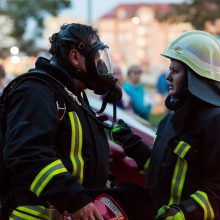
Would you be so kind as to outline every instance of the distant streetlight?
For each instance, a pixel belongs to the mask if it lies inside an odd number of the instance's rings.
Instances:
[[[14,64],[18,64],[20,61],[20,57],[15,55],[11,57],[11,63]]]
[[[136,25],[140,23],[140,18],[138,17],[134,17],[131,19],[132,23]]]
[[[19,48],[15,46],[14,46],[10,48],[10,53],[13,55],[18,55],[19,53]]]

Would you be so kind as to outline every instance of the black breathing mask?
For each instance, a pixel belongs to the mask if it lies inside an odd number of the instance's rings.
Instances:
[[[117,80],[113,74],[113,69],[111,59],[109,52],[109,47],[103,43],[99,39],[91,45],[86,44],[83,40],[78,38],[71,30],[71,25],[61,29],[59,35],[62,40],[68,41],[75,45],[77,50],[86,58],[86,75],[82,76],[76,76],[76,78],[84,83],[88,89],[93,90],[95,94],[102,95],[104,96],[103,103],[99,113],[103,112],[108,102],[115,104],[116,102],[120,101],[122,97],[122,93],[121,89],[117,84]]]
[[[93,90],[95,94],[102,95],[104,96],[103,101],[101,108],[98,112],[98,113],[102,113],[105,109],[107,105],[108,102],[113,104],[113,111],[114,115],[113,117],[113,121],[116,120],[116,102],[120,101],[122,97],[122,92],[121,88],[117,85],[117,80],[113,74],[113,69],[109,52],[109,47],[101,42],[100,41],[96,41],[95,43],[91,45],[90,49],[86,57],[87,59],[86,65],[87,69],[87,73],[89,74],[87,87],[92,90]]]

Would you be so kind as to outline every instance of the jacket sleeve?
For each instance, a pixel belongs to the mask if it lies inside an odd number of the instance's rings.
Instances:
[[[133,135],[133,139],[137,140],[135,141],[129,141],[129,143],[125,143],[123,146],[125,153],[125,154],[133,159],[134,159],[137,164],[140,171],[144,171],[146,170],[149,163],[149,159],[150,157],[151,151],[150,147],[146,144],[144,140],[137,135]]]
[[[69,172],[67,170],[60,159],[58,158],[54,149],[55,143],[57,117],[56,100],[54,94],[47,85],[36,80],[27,80],[16,87],[9,93],[6,104],[7,108],[5,115],[5,134],[3,152],[6,166],[15,178],[21,184],[30,190],[32,193],[55,206],[61,212],[65,210],[69,211],[71,213],[83,207],[91,201],[90,197],[88,197],[79,181]]]
[[[203,155],[203,164],[201,164],[201,170],[203,167],[204,176],[203,180],[198,188],[190,196],[187,200],[181,202],[180,206],[184,211],[187,217],[186,219],[202,219],[206,220],[211,219],[220,219],[220,174],[219,170],[220,164],[220,140],[219,136],[220,126],[220,116],[208,120],[204,121],[203,135],[200,136],[202,145],[204,146]]]

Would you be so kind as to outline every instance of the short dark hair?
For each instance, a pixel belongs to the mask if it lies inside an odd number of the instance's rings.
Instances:
[[[69,34],[70,34],[72,39],[73,39],[79,42],[78,43],[82,42],[86,45],[91,45],[91,42],[94,37],[98,37],[96,38],[99,39],[98,30],[93,28],[92,26],[76,23],[72,23],[70,24],[62,25],[60,31],[63,29],[68,28]],[[68,60],[69,53],[72,48],[77,48],[78,45],[77,45],[70,41],[64,40],[60,37],[60,32],[57,32],[59,33],[54,33],[49,39],[51,46],[49,50],[50,54],[56,58],[57,62],[62,61],[60,60],[66,59]]]

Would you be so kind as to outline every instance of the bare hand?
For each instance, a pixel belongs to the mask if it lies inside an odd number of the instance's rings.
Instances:
[[[90,203],[88,204],[75,212],[69,215],[71,216],[73,220],[103,220],[103,219],[99,212],[93,203]]]

